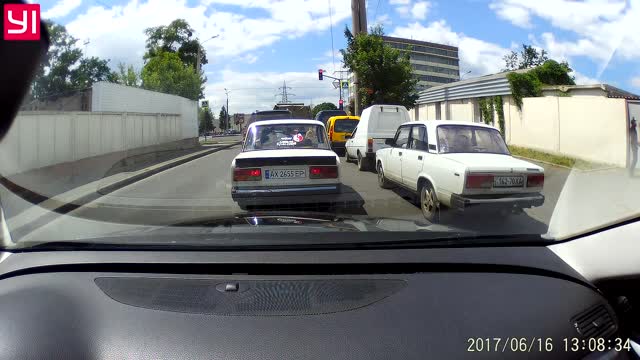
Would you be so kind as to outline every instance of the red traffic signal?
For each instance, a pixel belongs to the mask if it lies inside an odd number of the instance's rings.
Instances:
[[[344,103],[343,99],[340,99],[339,101],[339,105],[343,105],[343,101]]]
[[[324,71],[323,69],[319,69],[318,72],[318,76],[319,80],[323,80],[323,71]]]

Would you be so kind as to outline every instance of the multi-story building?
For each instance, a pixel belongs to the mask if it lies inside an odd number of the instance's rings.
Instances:
[[[418,92],[434,86],[450,83],[460,80],[460,76],[458,48],[453,46],[401,38],[383,36],[383,42],[394,48],[409,52],[411,66],[413,67],[413,72],[418,81]],[[354,94],[353,90],[353,86],[350,81],[350,94]]]

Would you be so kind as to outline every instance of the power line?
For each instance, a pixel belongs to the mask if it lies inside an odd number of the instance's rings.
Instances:
[[[380,4],[380,0],[378,0],[374,14],[374,15],[373,19],[374,23],[377,17],[378,8]]]
[[[332,53],[332,57],[333,71],[335,71],[335,56],[334,43],[333,32],[332,13],[331,0],[328,0],[329,9],[330,23],[331,46]]]

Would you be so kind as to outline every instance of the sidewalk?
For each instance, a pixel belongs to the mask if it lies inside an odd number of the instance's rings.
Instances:
[[[598,171],[583,172],[579,171],[572,171],[566,181],[562,190],[550,221],[548,236],[560,239],[590,231],[636,217],[640,211],[640,171],[636,171],[635,177],[629,177],[627,169],[617,168]]]

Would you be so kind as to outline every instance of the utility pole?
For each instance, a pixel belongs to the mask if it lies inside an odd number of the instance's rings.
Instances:
[[[228,127],[230,124],[229,105],[229,90],[225,88],[226,98],[226,117],[225,128],[229,128]],[[225,129],[223,130],[228,130],[226,129]]]
[[[219,35],[215,35],[200,43],[199,44],[198,42],[196,63],[195,70],[198,76],[199,77],[200,77],[201,65],[201,45],[210,40],[219,37]],[[200,128],[199,127],[200,107],[200,102],[198,98],[197,101],[197,106],[196,110],[197,115],[196,120],[196,129]],[[206,137],[205,135],[205,139],[206,141]],[[198,136],[199,138],[199,133]]]
[[[353,34],[354,38],[357,34],[363,33],[367,34],[367,26],[366,11],[365,0],[351,0]],[[357,78],[357,74],[354,73],[353,79],[355,96],[354,103],[354,115],[360,115],[360,101],[359,86]]]

